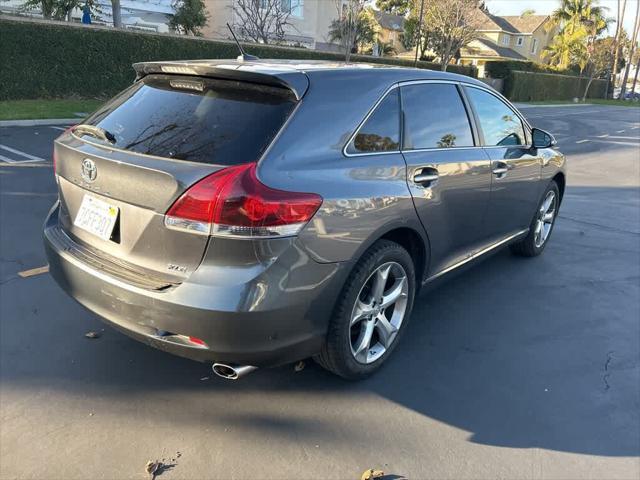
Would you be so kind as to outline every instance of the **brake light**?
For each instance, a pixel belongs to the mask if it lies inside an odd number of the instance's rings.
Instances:
[[[170,228],[178,229],[207,235],[241,237],[246,238],[288,236],[297,234],[307,222],[311,219],[322,203],[322,197],[316,194],[284,191],[271,188],[261,183],[256,176],[256,163],[251,163],[226,168],[212,174],[199,181],[188,189],[168,210],[165,217],[165,225]]]

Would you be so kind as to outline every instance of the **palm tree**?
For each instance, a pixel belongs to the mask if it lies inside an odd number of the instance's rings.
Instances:
[[[561,0],[561,6],[552,14],[552,18],[561,29],[559,34],[554,41],[546,50],[545,55],[551,63],[565,69],[572,64],[584,64],[584,58],[587,54],[590,42],[599,34],[607,28],[609,21],[605,15],[606,9],[598,5],[597,0]]]

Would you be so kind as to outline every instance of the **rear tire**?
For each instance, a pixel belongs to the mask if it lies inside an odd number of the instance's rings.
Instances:
[[[551,181],[544,193],[531,222],[528,235],[522,240],[511,245],[512,252],[517,255],[527,257],[534,257],[540,255],[544,250],[548,242],[554,227],[559,208],[560,200],[560,195],[558,186],[555,181]]]
[[[330,322],[326,340],[321,352],[315,359],[322,367],[346,379],[353,380],[362,379],[370,375],[380,367],[392,353],[405,329],[411,314],[415,292],[415,268],[410,255],[405,249],[396,243],[388,240],[379,240],[361,257],[346,281]]]

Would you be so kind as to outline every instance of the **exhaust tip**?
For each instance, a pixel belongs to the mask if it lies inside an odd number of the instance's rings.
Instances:
[[[223,378],[230,380],[236,380],[252,372],[257,369],[257,367],[248,365],[231,365],[220,363],[214,363],[212,367],[213,372],[217,375]]]

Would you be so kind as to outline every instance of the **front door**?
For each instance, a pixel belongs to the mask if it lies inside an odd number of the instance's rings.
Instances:
[[[485,216],[490,197],[491,179],[490,161],[485,150],[477,145],[469,116],[457,85],[452,83],[423,82],[401,86],[401,93],[404,121],[402,152],[407,163],[407,180],[417,212],[429,238],[431,255],[429,273],[434,275],[468,258],[486,242]]]
[[[497,241],[503,238],[516,234],[529,227],[542,192],[540,183],[541,167],[541,158],[538,151],[530,147],[530,134],[517,113],[497,96],[485,90],[469,86],[465,88],[465,93],[476,114],[485,149],[491,160],[492,166],[492,183],[491,200],[486,219],[486,226],[492,238]]]

